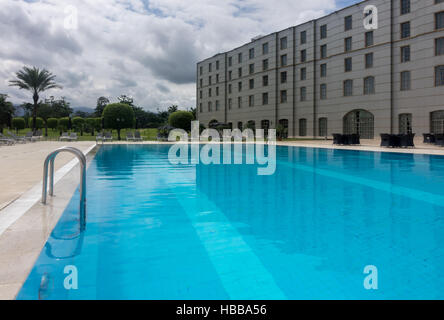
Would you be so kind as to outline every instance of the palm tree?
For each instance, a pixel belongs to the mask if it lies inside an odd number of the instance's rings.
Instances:
[[[51,73],[45,69],[41,70],[35,67],[31,68],[25,66],[22,70],[18,71],[16,74],[17,80],[10,80],[10,86],[16,86],[21,89],[30,90],[33,94],[33,99],[34,103],[33,108],[33,131],[36,132],[36,124],[37,112],[39,97],[39,93],[50,89],[57,88],[63,88],[54,81],[56,76]]]

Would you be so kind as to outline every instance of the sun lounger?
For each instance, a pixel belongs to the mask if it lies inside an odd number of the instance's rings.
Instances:
[[[134,141],[135,137],[134,139],[134,134],[131,132],[127,132],[126,136],[126,140],[129,141]]]
[[[11,132],[12,131],[7,131],[7,134],[14,140],[19,143],[26,143],[26,141],[25,137],[18,136]]]
[[[72,132],[69,137],[69,141],[78,141],[78,137],[77,134],[78,133]]]
[[[134,136],[134,140],[137,141],[143,141],[143,137],[142,139],[140,132],[139,131],[135,131]]]
[[[15,140],[13,139],[11,139],[7,137],[0,133],[0,142],[4,144],[10,145],[14,145],[15,144]]]
[[[43,135],[41,130],[37,130],[33,135],[32,138],[35,140],[39,140],[43,139]]]
[[[106,132],[104,137],[103,139],[104,141],[108,141],[112,142],[113,140],[113,138],[110,132]]]
[[[59,139],[61,141],[65,140],[69,140],[70,136],[69,138],[69,133],[67,132],[63,132]]]
[[[101,141],[103,142],[104,138],[103,134],[102,133],[98,133],[96,137],[96,142]]]

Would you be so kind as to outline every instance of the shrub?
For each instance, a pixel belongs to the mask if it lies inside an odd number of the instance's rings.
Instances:
[[[95,136],[95,131],[100,131],[102,124],[102,118],[89,118],[85,119],[85,128],[91,132],[91,135]]]
[[[81,133],[82,136],[85,124],[85,119],[81,117],[74,117],[72,120],[72,125],[74,130]]]
[[[113,103],[115,104],[110,104],[105,107],[103,114],[105,128],[116,129],[118,133],[118,140],[121,140],[120,134],[120,130],[124,128],[133,128],[135,121],[135,116],[132,107],[126,104],[120,103]]]
[[[70,121],[69,117],[62,117],[64,118],[60,118],[58,122],[58,127],[60,131],[65,131],[65,132],[69,129]]]
[[[36,120],[36,129],[42,129],[44,126],[44,121],[41,117],[37,117]],[[28,125],[31,129],[33,126],[33,117],[30,117],[28,121]]]
[[[168,120],[170,125],[173,127],[185,130],[186,131],[190,131],[191,129],[191,123],[194,119],[194,117],[192,113],[187,111],[176,111],[170,115]]]
[[[58,127],[58,121],[59,123],[58,119],[54,118],[48,118],[46,122],[47,122],[47,127],[54,130],[55,129]]]
[[[18,130],[21,130],[25,128],[25,119],[20,117],[16,118],[13,118],[12,121],[12,128],[14,128],[18,133]]]

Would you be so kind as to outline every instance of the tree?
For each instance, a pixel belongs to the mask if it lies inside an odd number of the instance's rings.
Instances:
[[[11,102],[7,101],[8,96],[5,94],[0,94],[0,132],[3,133],[3,128],[6,127],[10,126],[12,118],[15,112],[15,108]]]
[[[194,119],[192,113],[188,111],[176,111],[169,116],[169,124],[173,127],[185,130],[186,131],[190,131],[191,129],[191,123]]]
[[[70,118],[68,117],[64,117],[59,119],[58,125],[60,132],[66,132],[69,128],[70,122]]]
[[[51,117],[58,118],[71,116],[74,110],[70,107],[70,103],[66,101],[64,97],[62,97],[58,100],[54,100],[53,96],[52,99],[48,102],[47,102],[51,107],[52,112],[51,113]]]
[[[97,103],[95,110],[95,116],[98,117],[102,117],[103,111],[104,109],[110,102],[108,98],[102,96],[98,98]]]
[[[190,111],[193,115],[194,119],[197,119],[197,108],[191,108]]]
[[[80,132],[80,135],[83,136],[83,132],[85,123],[85,119],[81,117],[74,117],[72,120],[72,125],[75,131]]]
[[[120,134],[120,130],[124,128],[131,128],[134,126],[135,118],[133,109],[128,104],[120,103],[113,103],[115,104],[110,104],[106,106],[103,113],[104,122],[105,128],[116,129],[118,133],[118,140],[121,140]]]
[[[173,105],[169,107],[168,110],[168,114],[170,115],[175,112],[178,111],[178,107],[177,105]]]
[[[29,126],[30,128],[33,124],[34,120],[35,120],[35,128],[38,129],[42,129],[45,125],[45,123],[43,119],[44,118],[38,117],[35,119],[30,118],[29,121],[28,127]]]
[[[10,80],[10,86],[16,86],[22,89],[29,90],[33,95],[34,108],[33,109],[33,123],[32,125],[34,133],[36,128],[36,123],[39,95],[40,93],[50,89],[63,88],[55,82],[55,77],[57,77],[45,69],[41,70],[35,67],[31,68],[25,66],[22,70],[18,71],[16,74],[17,80]]]
[[[134,100],[132,97],[125,95],[121,95],[117,98],[119,102],[119,103],[128,104],[126,105],[133,106]]]
[[[95,135],[95,131],[99,131],[101,128],[102,123],[102,119],[100,118],[89,118],[85,119],[85,126],[88,131],[91,132],[92,137],[93,136]]]
[[[25,122],[24,118],[19,117],[17,118],[13,118],[12,121],[12,129],[13,127],[16,131],[17,134],[19,130],[23,130],[25,127]]]

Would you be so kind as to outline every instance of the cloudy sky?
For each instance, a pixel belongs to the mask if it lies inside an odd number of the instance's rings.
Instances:
[[[0,0],[0,93],[7,93],[12,101],[16,104],[33,100],[28,92],[7,86],[8,82],[23,65],[45,68],[54,73],[64,90],[50,90],[42,96],[64,96],[74,106],[94,107],[99,96],[105,96],[114,101],[119,94],[131,95],[137,104],[148,110],[162,109],[172,104],[178,104],[182,109],[195,106],[195,66],[197,61],[241,45],[258,34],[266,34],[298,24],[358,1],[354,0],[132,0],[27,0]]]

